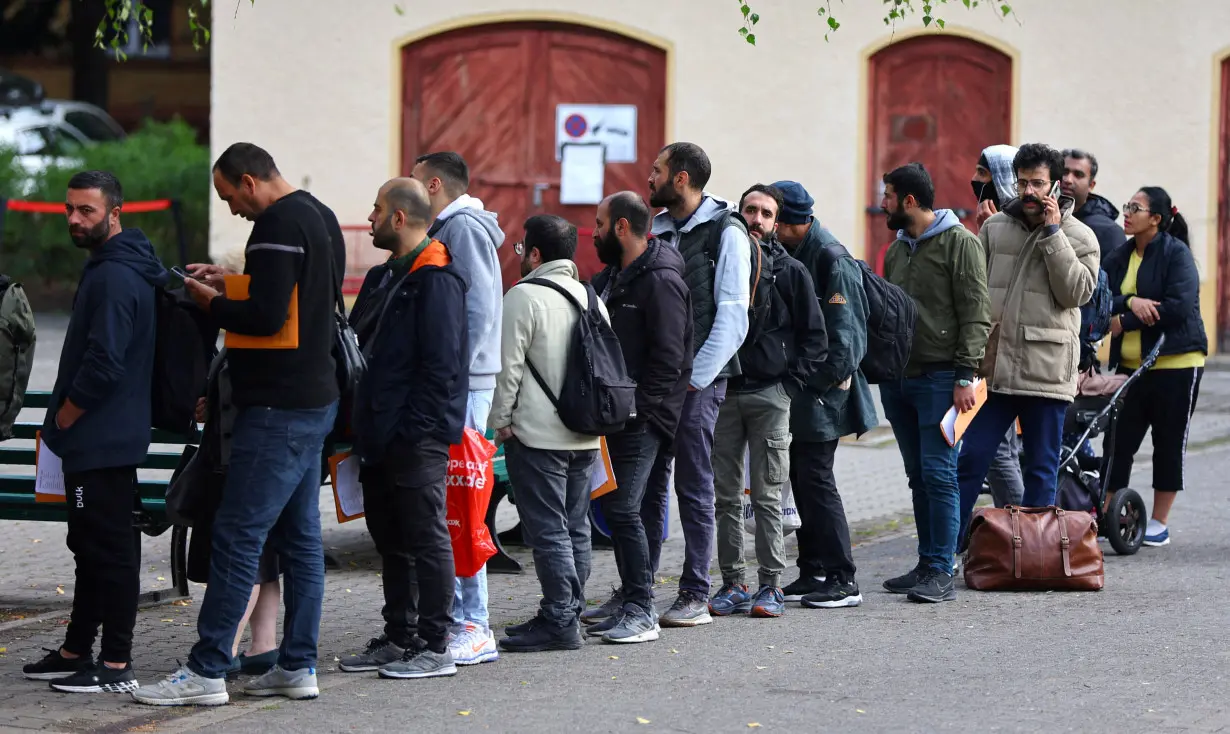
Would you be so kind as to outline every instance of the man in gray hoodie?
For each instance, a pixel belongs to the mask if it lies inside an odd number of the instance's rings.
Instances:
[[[486,211],[482,201],[468,195],[469,169],[463,157],[454,152],[435,152],[418,157],[411,176],[427,187],[435,220],[427,235],[448,246],[454,264],[467,282],[466,305],[468,340],[471,350],[466,426],[482,432],[486,429],[500,363],[503,288],[498,252],[504,238],[495,213]],[[455,664],[468,665],[497,660],[498,652],[489,624],[487,581],[485,567],[473,577],[456,579],[453,613],[454,623],[450,647]]]

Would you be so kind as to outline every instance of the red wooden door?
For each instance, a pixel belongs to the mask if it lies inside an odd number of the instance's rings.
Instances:
[[[466,158],[471,170],[470,194],[483,200],[487,209],[496,212],[507,239],[500,253],[506,289],[520,277],[520,260],[511,246],[522,237],[524,219],[541,212],[564,216],[581,230],[576,258],[585,279],[600,269],[590,237],[596,206],[566,206],[559,203],[560,165],[555,156],[556,105],[561,104],[637,104],[637,162],[606,164],[605,193],[628,189],[645,194],[648,171],[665,141],[665,52],[628,38],[585,27],[554,23],[509,23],[473,27],[434,36],[403,49],[404,81],[402,171],[408,175],[418,155],[439,150],[455,150]]]
[[[1217,342],[1219,351],[1230,350],[1230,57],[1222,63],[1221,96],[1218,207],[1218,234],[1219,250],[1216,282],[1218,286]]]
[[[992,144],[1011,143],[1012,60],[997,50],[971,40],[952,36],[930,36],[898,42],[876,53],[870,60],[869,129],[866,234],[865,260],[878,264],[883,249],[894,240],[878,207],[883,192],[882,175],[903,164],[919,161],[928,169],[936,188],[935,208],[952,208],[972,231],[975,201],[969,182],[982,149]]]

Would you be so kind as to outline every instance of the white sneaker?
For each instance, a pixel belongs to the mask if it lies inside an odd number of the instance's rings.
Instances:
[[[455,665],[474,665],[498,660],[499,656],[494,636],[490,630],[471,623],[466,622],[462,631],[449,643],[449,650]]]
[[[158,683],[150,686],[143,686],[132,692],[131,696],[136,702],[149,705],[168,706],[201,705],[222,705],[230,702],[224,678],[206,678],[195,673],[185,665]]]

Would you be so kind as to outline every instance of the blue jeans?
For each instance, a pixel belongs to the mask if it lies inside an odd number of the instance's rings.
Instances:
[[[455,579],[454,600],[452,608],[452,615],[455,626],[469,622],[484,629],[489,629],[487,570],[485,564],[474,577],[459,577]],[[494,393],[494,389],[469,391],[468,397],[466,426],[485,434]]]
[[[953,405],[954,371],[946,370],[879,385],[885,414],[891,424],[902,456],[912,492],[920,561],[934,570],[951,575],[959,528],[958,505],[957,450],[949,446],[940,429],[942,418]],[[995,438],[1002,439],[1005,430],[1000,430]]]
[[[315,667],[324,588],[324,563],[320,519],[321,455],[325,438],[334,425],[337,402],[321,408],[294,410],[259,407],[240,408],[234,425],[232,450],[221,503],[213,525],[209,580],[198,616],[198,640],[190,654],[187,665],[200,676],[223,679],[231,665],[233,640],[257,577],[258,563],[267,540],[277,552],[284,575],[285,626],[277,663],[286,671]]]
[[[958,473],[961,498],[961,538],[965,537],[973,507],[980,493],[982,484],[1006,431],[1019,416],[1021,422],[1023,451],[1021,457],[1024,491],[1021,504],[1026,507],[1045,507],[1054,504],[1063,427],[1068,402],[1043,397],[1009,395],[991,392],[986,401],[969,425],[962,439]]]

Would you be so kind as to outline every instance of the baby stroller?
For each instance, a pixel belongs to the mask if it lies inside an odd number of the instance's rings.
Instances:
[[[1124,396],[1131,385],[1154,365],[1164,341],[1163,335],[1132,375],[1099,375],[1092,371],[1082,374],[1077,396],[1066,414],[1055,504],[1066,510],[1091,512],[1095,515],[1100,535],[1106,537],[1115,551],[1121,555],[1135,554],[1143,543],[1148,517],[1143,500],[1138,492],[1126,487],[1116,491],[1110,505],[1106,506],[1106,480],[1110,475],[1115,452],[1115,431]],[[1105,456],[1100,459],[1092,451],[1085,448],[1088,440],[1104,433],[1108,436],[1104,442]]]

